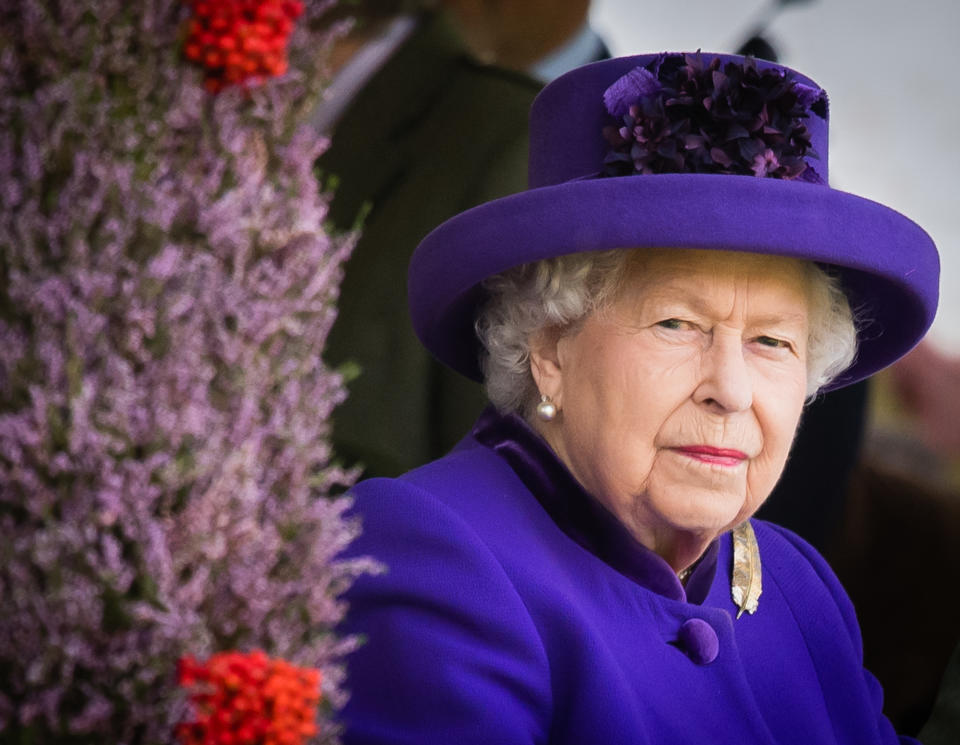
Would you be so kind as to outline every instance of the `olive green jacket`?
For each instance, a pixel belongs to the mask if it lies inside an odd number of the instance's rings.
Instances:
[[[333,132],[331,146],[318,163],[322,178],[333,177],[337,185],[330,215],[335,226],[350,229],[369,206],[361,238],[346,266],[339,304],[339,314],[326,346],[326,361],[335,367],[354,361],[362,371],[349,385],[349,399],[334,413],[334,442],[337,455],[349,463],[362,462],[366,476],[395,475],[440,456],[465,434],[486,401],[479,386],[440,366],[418,342],[410,325],[406,293],[407,265],[415,247],[428,232],[449,217],[479,203],[526,188],[528,110],[540,85],[526,76],[474,63],[442,18],[426,17],[351,103]]]

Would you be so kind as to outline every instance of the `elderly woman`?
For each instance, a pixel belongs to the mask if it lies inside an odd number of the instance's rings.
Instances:
[[[445,364],[485,383],[492,405],[453,453],[397,479],[370,480],[354,490],[366,531],[353,550],[383,560],[389,571],[355,584],[345,631],[361,633],[367,643],[349,659],[351,699],[343,713],[346,743],[578,743],[890,743],[898,740],[882,713],[880,686],[863,668],[859,631],[851,603],[821,556],[789,531],[750,518],[770,492],[784,467],[805,401],[822,390],[863,379],[905,353],[921,338],[935,313],[938,272],[936,247],[918,226],[886,207],[831,189],[826,182],[827,97],[813,82],[787,69],[748,59],[700,54],[644,56],[605,61],[573,71],[546,87],[531,111],[531,190],[477,207],[446,222],[423,241],[411,264],[409,288],[414,325],[425,345]]]

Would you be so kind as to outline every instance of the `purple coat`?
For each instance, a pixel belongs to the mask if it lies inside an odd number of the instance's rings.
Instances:
[[[364,481],[353,490],[365,530],[350,553],[372,555],[390,566],[387,574],[360,579],[348,594],[350,609],[343,632],[364,634],[367,643],[348,659],[351,699],[342,714],[346,745],[434,743],[448,745],[614,744],[772,744],[895,743],[899,740],[881,711],[882,693],[876,680],[863,669],[860,634],[852,605],[826,562],[800,538],[772,524],[753,521],[762,559],[764,588],[756,614],[738,618],[730,594],[731,536],[720,537],[686,587],[699,603],[688,596],[664,561],[639,545],[594,528],[578,534],[589,514],[567,508],[590,500],[552,456],[518,420],[485,414],[474,431],[452,454],[399,478]]]

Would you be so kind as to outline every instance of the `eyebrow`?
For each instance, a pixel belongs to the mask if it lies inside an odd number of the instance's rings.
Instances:
[[[653,292],[646,294],[647,298],[656,301],[661,300],[669,302],[676,302],[688,306],[695,313],[706,316],[714,315],[714,309],[711,304],[702,294],[683,287],[668,283],[661,285]],[[803,324],[810,317],[800,312],[788,312],[772,313],[758,317],[750,317],[750,325],[771,325],[781,323],[794,323]]]

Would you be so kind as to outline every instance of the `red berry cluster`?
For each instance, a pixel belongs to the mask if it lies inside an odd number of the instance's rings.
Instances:
[[[299,0],[189,0],[194,15],[190,21],[184,51],[187,58],[203,66],[207,72],[205,86],[214,94],[226,86],[258,78],[283,75],[287,70],[287,43],[295,21],[303,12],[303,3]]]
[[[250,653],[226,652],[215,654],[203,664],[190,657],[181,658],[179,665],[179,684],[190,691],[190,699],[194,707],[195,719],[178,725],[176,733],[182,745],[300,745],[317,734],[316,713],[320,697],[320,672],[315,669],[296,667],[284,660],[271,658],[259,650]]]

